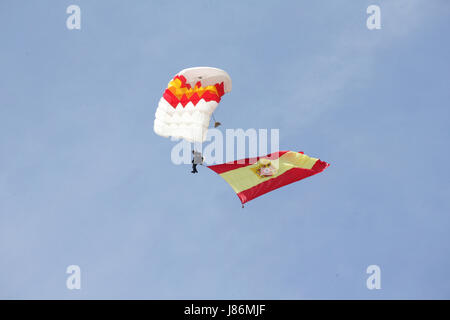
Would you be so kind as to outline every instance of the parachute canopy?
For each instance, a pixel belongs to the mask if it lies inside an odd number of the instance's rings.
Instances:
[[[212,114],[220,102],[223,95],[231,91],[232,84],[231,79],[227,73],[220,69],[209,67],[196,67],[182,70],[169,82],[168,86],[159,102],[155,115],[154,126],[155,133],[164,137],[182,138],[190,142],[203,142],[206,138],[206,136]]]
[[[309,157],[302,152],[286,151],[279,151],[263,157],[241,159],[236,161],[223,164],[207,166],[212,170],[221,176],[233,189],[243,204],[251,200],[276,189],[324,171],[329,165],[329,164],[316,158]]]

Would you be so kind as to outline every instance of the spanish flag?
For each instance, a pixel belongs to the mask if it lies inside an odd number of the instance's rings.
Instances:
[[[273,190],[316,174],[321,172],[327,168],[329,164],[316,158],[309,157],[302,152],[286,151],[279,151],[263,157],[252,158],[248,158],[222,164],[209,166],[209,168],[221,176],[234,190],[243,204],[253,199]]]

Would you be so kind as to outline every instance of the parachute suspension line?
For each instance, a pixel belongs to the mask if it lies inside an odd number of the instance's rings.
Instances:
[[[216,128],[221,125],[221,123],[216,121],[215,116],[214,118],[214,113],[212,113],[212,117],[214,122],[214,128]]]
[[[196,134],[193,134],[194,138],[192,142],[191,143],[192,149],[191,153],[193,161],[194,161],[195,153],[200,153],[202,156],[203,150],[203,144],[202,140],[198,140]],[[198,165],[203,165],[203,163],[199,163]],[[201,133],[203,134],[203,130]]]

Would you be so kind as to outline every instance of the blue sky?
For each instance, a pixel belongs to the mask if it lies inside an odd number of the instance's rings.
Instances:
[[[450,2],[444,0],[346,1],[191,1],[48,1],[8,1],[0,2],[0,298],[39,299],[229,299],[450,299],[450,263],[449,170],[445,162],[449,157],[449,64]],[[225,128],[279,128],[281,150],[301,150],[332,164],[325,172],[258,198],[242,209],[234,192],[220,177],[202,167],[194,177],[188,165],[175,166],[169,159],[174,142],[153,134],[153,121],[157,103],[170,77],[185,67],[206,65],[225,69],[233,79],[233,91],[224,97],[216,113]],[[382,30],[369,31],[366,27],[366,8],[373,3],[381,6]],[[66,267],[73,264],[81,266],[82,290],[66,289]],[[73,3],[81,7],[81,30],[66,29],[66,8]],[[373,264],[381,266],[381,290],[366,289],[366,268]]]

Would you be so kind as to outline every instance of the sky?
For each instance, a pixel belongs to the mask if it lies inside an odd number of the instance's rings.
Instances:
[[[445,161],[449,159],[450,77],[450,2],[445,0],[233,1],[202,0],[184,1],[118,1],[104,0],[22,1],[2,0],[0,10],[0,299],[450,299],[450,238],[450,173]],[[323,173],[284,187],[249,202],[244,209],[230,186],[212,171],[200,166],[198,175],[191,175],[189,165],[173,165],[169,154],[176,143],[153,133],[154,112],[168,81],[183,68],[209,65],[226,70],[233,80],[233,91],[223,97],[215,115],[225,128],[280,129],[280,150],[301,151],[332,164]],[[66,27],[67,7],[74,4],[81,8],[81,30],[70,30]],[[366,25],[368,5],[381,6],[381,30],[369,30]],[[66,267],[77,264],[81,270],[81,289],[68,290]],[[366,268],[372,264],[380,267],[381,289],[368,290]]]

